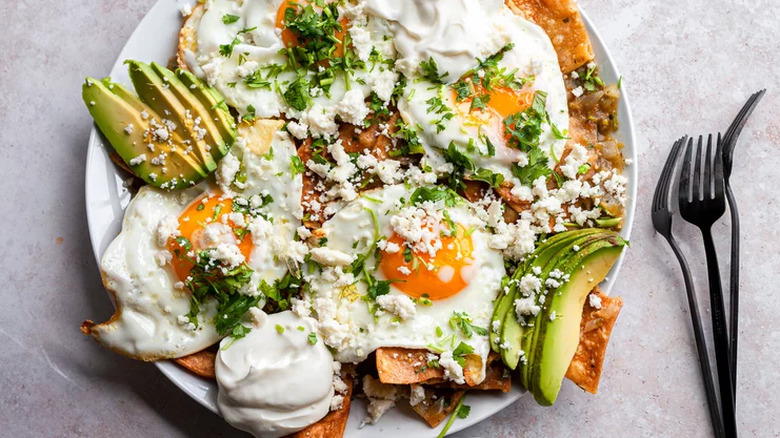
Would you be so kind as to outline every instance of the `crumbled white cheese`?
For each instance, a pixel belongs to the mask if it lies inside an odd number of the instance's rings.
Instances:
[[[365,98],[362,91],[358,89],[353,89],[346,92],[341,100],[336,106],[336,112],[343,122],[350,123],[361,127],[365,118],[368,115],[370,111],[365,102]]]
[[[531,297],[523,298],[515,300],[515,310],[518,317],[533,316],[537,316],[541,309],[535,302],[535,297]]]
[[[135,166],[140,164],[146,161],[147,158],[145,154],[141,154],[129,160],[128,164],[131,166]]]
[[[394,295],[388,294],[379,296],[376,299],[377,304],[384,310],[397,316],[403,319],[408,319],[414,316],[416,312],[415,302],[409,297],[405,295]]]
[[[294,121],[289,121],[287,125],[287,131],[294,137],[298,139],[303,140],[308,137],[308,130],[309,128],[307,124]]]
[[[310,250],[311,258],[313,261],[321,265],[328,266],[342,266],[349,265],[355,259],[352,255],[333,249],[326,247],[318,247]]]
[[[410,387],[410,395],[409,402],[411,406],[415,406],[425,400],[425,391],[423,385],[413,384]]]
[[[233,153],[229,153],[221,160],[216,175],[217,181],[221,189],[225,192],[230,192],[230,186],[233,182],[240,169],[241,162]]]
[[[178,217],[171,215],[167,215],[158,222],[156,233],[158,246],[165,247],[169,239],[177,237],[180,235]]]
[[[590,294],[589,295],[589,305],[594,308],[597,309],[601,309],[602,307],[602,301],[601,297],[596,294],[592,293]]]
[[[444,371],[444,375],[445,379],[450,380],[458,384],[464,384],[465,380],[462,366],[455,360],[451,351],[445,351],[440,356],[438,362]]]

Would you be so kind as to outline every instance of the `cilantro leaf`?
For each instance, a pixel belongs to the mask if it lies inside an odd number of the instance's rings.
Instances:
[[[435,202],[443,200],[446,207],[452,207],[463,203],[463,198],[456,192],[449,188],[438,186],[433,187],[420,187],[415,190],[410,197],[410,201],[412,205],[417,205],[425,201]]]
[[[470,176],[470,180],[486,182],[495,188],[500,187],[504,180],[503,174],[499,173],[495,173],[488,169],[484,168],[479,168],[475,173]]]
[[[304,76],[300,76],[288,86],[287,90],[283,93],[283,97],[286,103],[296,110],[301,111],[305,110],[308,104],[310,97],[310,83]]]
[[[420,64],[420,68],[422,72],[422,77],[432,83],[437,84],[444,84],[444,78],[450,73],[446,72],[439,75],[438,67],[434,59],[431,56],[428,61],[423,60]]]
[[[224,14],[222,17],[222,22],[225,24],[230,24],[234,23],[239,20],[240,17],[236,15],[228,14]]]
[[[481,336],[488,336],[488,331],[484,328],[472,325],[472,318],[465,312],[454,312],[449,322],[450,325],[453,330],[459,330],[466,338],[472,338],[474,333],[476,333]]]
[[[519,179],[522,185],[531,186],[535,180],[541,177],[546,177],[550,175],[552,171],[548,166],[548,159],[545,153],[540,148],[535,148],[527,153],[528,163],[525,167],[521,167],[515,163],[512,168],[513,175]]]

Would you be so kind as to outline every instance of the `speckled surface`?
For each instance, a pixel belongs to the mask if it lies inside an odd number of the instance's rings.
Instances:
[[[456,437],[577,436],[708,436],[710,428],[680,274],[669,249],[652,231],[648,211],[654,184],[671,141],[683,134],[724,129],[751,92],[767,86],[769,93],[741,136],[733,179],[742,211],[743,253],[738,413],[741,436],[780,437],[780,331],[778,327],[780,263],[777,223],[780,207],[774,192],[780,187],[780,102],[779,98],[780,3],[775,0],[696,0],[682,1],[580,0],[615,57],[632,100],[638,143],[640,174],[638,212],[631,249],[614,291],[626,300],[609,349],[599,395],[591,397],[567,382],[554,408],[540,408],[528,397]],[[3,303],[0,310],[0,436],[25,437],[241,436],[215,415],[202,408],[163,377],[153,366],[125,359],[97,346],[77,329],[83,318],[106,319],[113,311],[101,285],[87,236],[83,193],[85,152],[91,121],[79,97],[79,85],[85,75],[105,75],[132,30],[155,0],[19,1],[0,2],[3,30],[0,34],[0,171],[6,188],[0,192],[2,262],[0,268]],[[706,278],[695,230],[678,223],[676,227],[693,265],[703,300]],[[722,254],[728,253],[728,225],[725,221],[715,225]]]

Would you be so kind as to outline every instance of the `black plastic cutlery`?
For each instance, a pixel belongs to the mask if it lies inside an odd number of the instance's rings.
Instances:
[[[729,340],[717,254],[711,232],[712,225],[725,214],[725,202],[722,150],[722,141],[718,134],[717,145],[713,145],[713,136],[709,134],[706,149],[703,156],[703,137],[699,136],[695,152],[693,139],[689,139],[681,171],[678,198],[681,218],[698,227],[701,231],[705,251],[709,284],[712,325],[720,397],[725,434],[730,437],[737,437],[736,425],[734,387],[732,383],[731,360],[729,349]]]
[[[710,134],[705,144],[704,137],[699,136],[696,142],[686,136],[675,142],[664,166],[656,188],[652,206],[652,218],[655,230],[667,240],[679,262],[682,270],[691,314],[692,324],[715,437],[737,437],[736,414],[736,397],[739,296],[739,219],[737,206],[730,184],[734,152],[738,137],[752,112],[765,93],[762,89],[751,96],[723,136],[718,133],[717,140]],[[687,261],[671,231],[672,220],[674,215],[670,204],[673,200],[677,201],[681,217],[700,229],[706,255],[713,337],[718,381],[717,393],[702,327],[702,323],[693,281]],[[712,225],[725,214],[726,203],[729,204],[731,220],[731,249],[729,294],[730,312],[727,319],[717,256],[712,234]],[[684,157],[679,173],[679,186],[672,192],[678,167],[677,162],[683,149]]]
[[[731,231],[730,284],[729,282],[730,300],[729,336],[730,342],[730,353],[732,368],[732,385],[736,392],[737,372],[738,328],[739,288],[739,243],[740,237],[739,216],[736,201],[730,184],[733,162],[733,154],[737,139],[752,112],[765,93],[765,89],[752,95],[743,107],[724,135],[723,140],[723,163],[725,192],[730,211]]]
[[[693,281],[687,261],[671,231],[673,214],[670,208],[670,188],[673,182],[678,159],[681,149],[686,143],[687,137],[683,137],[675,143],[663,168],[661,176],[657,185],[652,206],[652,220],[656,231],[664,237],[671,247],[682,269],[696,345],[713,427],[716,437],[721,438],[725,436],[712,374],[705,340]]]

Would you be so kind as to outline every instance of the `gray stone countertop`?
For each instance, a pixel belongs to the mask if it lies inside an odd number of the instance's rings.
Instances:
[[[682,135],[724,130],[749,94],[763,87],[770,90],[740,138],[733,178],[743,227],[738,421],[742,436],[780,436],[780,331],[777,316],[780,312],[780,237],[778,233],[780,173],[780,61],[780,2],[773,0],[699,0],[679,1],[581,0],[622,70],[636,123],[640,179],[632,246],[613,292],[626,300],[610,344],[598,396],[588,395],[567,381],[554,408],[542,408],[529,396],[456,437],[577,436],[709,436],[711,432],[680,272],[667,246],[652,230],[648,213],[655,182],[672,141]],[[153,366],[119,357],[80,334],[79,325],[84,318],[106,319],[112,312],[91,253],[84,206],[84,165],[91,120],[80,99],[80,83],[86,75],[106,75],[127,38],[155,0],[71,0],[49,1],[16,0],[0,2],[0,174],[7,187],[0,191],[2,261],[0,268],[3,301],[0,316],[0,437],[41,437],[234,436],[241,435],[179,390]],[[678,223],[676,227],[694,269],[702,301],[706,302],[706,275],[696,229]],[[729,227],[725,219],[715,227],[726,273]]]

